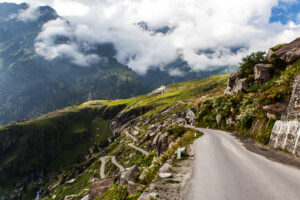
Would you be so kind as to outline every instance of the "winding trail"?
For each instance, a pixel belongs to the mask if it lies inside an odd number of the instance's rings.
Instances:
[[[128,136],[129,137],[135,142],[137,141],[137,138],[136,138],[127,131],[124,131],[127,137]]]
[[[300,170],[291,167],[280,163],[274,162],[262,156],[249,151],[244,147],[242,143],[229,133],[224,131],[215,130],[191,127],[204,133],[205,134],[194,142],[194,146],[195,158],[193,168],[193,174],[188,194],[188,200],[195,200],[203,199],[212,200],[296,200],[300,198]]]
[[[149,155],[149,152],[146,151],[138,147],[137,147],[132,143],[131,143],[127,145],[137,150],[146,155]]]
[[[100,173],[101,179],[105,179],[106,178],[105,173],[105,167],[107,159],[111,159],[112,163],[117,166],[120,170],[121,172],[125,171],[125,168],[118,163],[117,162],[115,158],[115,156],[104,156],[106,157],[102,157],[100,158],[101,162]]]

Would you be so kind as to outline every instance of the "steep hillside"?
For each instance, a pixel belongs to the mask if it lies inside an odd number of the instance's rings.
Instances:
[[[275,121],[286,115],[288,111],[287,107],[290,101],[294,111],[299,111],[299,97],[296,96],[290,100],[295,79],[300,73],[300,64],[298,51],[300,50],[299,39],[288,44],[284,44],[272,47],[266,57],[263,52],[254,53],[244,58],[240,66],[240,72],[231,74],[228,80],[227,87],[224,94],[213,95],[198,102],[198,109],[197,122],[198,126],[237,131],[242,137],[250,137],[259,142],[265,144],[269,143],[272,131]],[[293,115],[296,120],[297,116]],[[294,130],[297,132],[297,128]]]
[[[39,7],[30,14],[34,18],[25,18],[21,14],[30,7],[26,4],[0,3],[0,124],[5,124],[14,121],[22,121],[34,118],[51,111],[94,99],[110,99],[127,98],[146,93],[160,86],[180,81],[185,81],[209,76],[218,73],[222,73],[222,69],[218,70],[197,72],[191,72],[191,69],[185,61],[179,59],[160,69],[149,70],[145,75],[139,75],[124,65],[119,63],[116,59],[117,52],[113,44],[109,43],[102,43],[90,44],[86,42],[81,42],[79,38],[75,38],[64,34],[51,35],[51,47],[57,45],[68,46],[70,43],[78,45],[78,51],[84,56],[95,55],[102,59],[93,62],[93,57],[89,58],[90,65],[86,66],[82,66],[72,60],[67,53],[60,53],[59,56],[52,60],[48,60],[36,52],[36,44],[40,39],[38,36],[48,22],[55,20],[63,20],[71,31],[73,25],[58,15],[55,10],[48,6]],[[177,73],[170,75],[168,71],[176,71]],[[178,73],[180,71],[184,72],[182,74]],[[48,53],[49,49],[45,51]]]
[[[152,181],[161,165],[172,156],[176,148],[185,146],[195,140],[194,132],[181,126],[193,123],[194,112],[188,108],[193,108],[195,100],[209,93],[221,93],[224,89],[228,75],[220,75],[205,79],[173,84],[149,94],[129,99],[89,101],[85,103],[53,112],[31,121],[5,126],[0,129],[0,195],[10,199],[31,199],[35,197],[37,192],[46,199],[61,199],[67,198],[79,199],[87,194],[99,196],[106,195],[105,199],[110,199],[111,193],[105,194],[96,188],[98,184],[102,185],[103,178],[113,177],[113,179],[104,179],[109,182],[108,186],[112,186],[113,191],[132,195],[141,191]],[[119,180],[119,173],[133,166],[139,167],[135,175],[124,182]],[[131,188],[128,192],[125,188]],[[103,171],[100,169],[103,164]]]

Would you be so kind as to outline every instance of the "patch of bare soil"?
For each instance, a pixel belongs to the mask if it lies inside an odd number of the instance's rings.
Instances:
[[[273,161],[292,166],[293,167],[300,169],[300,157],[296,155],[295,155],[272,148],[268,146],[263,145],[256,142],[249,138],[241,138],[235,133],[232,134],[239,139],[242,142],[246,149],[252,152],[256,153],[265,157]]]

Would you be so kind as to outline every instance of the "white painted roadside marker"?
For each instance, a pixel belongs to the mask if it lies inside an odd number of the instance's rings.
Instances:
[[[184,148],[178,148],[177,151],[177,159],[181,159],[181,152],[185,150],[185,146]]]

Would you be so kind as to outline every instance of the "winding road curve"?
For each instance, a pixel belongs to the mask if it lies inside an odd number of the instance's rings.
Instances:
[[[278,163],[269,160],[264,157],[249,151],[236,139],[229,133],[222,131],[198,128],[194,128],[205,133],[202,137],[196,140],[194,144],[195,156],[193,174],[189,191],[188,199],[191,200],[300,200],[300,170]]]
[[[115,158],[115,156],[104,156],[106,157],[102,157],[100,158],[101,162],[100,173],[101,179],[105,179],[106,178],[105,173],[105,167],[107,159],[111,158],[112,163],[117,166],[120,170],[121,172],[125,171],[125,168],[118,163],[117,162]]]
[[[131,143],[127,145],[137,150],[146,155],[149,155],[149,152],[146,151],[138,147],[137,147],[132,143]]]

